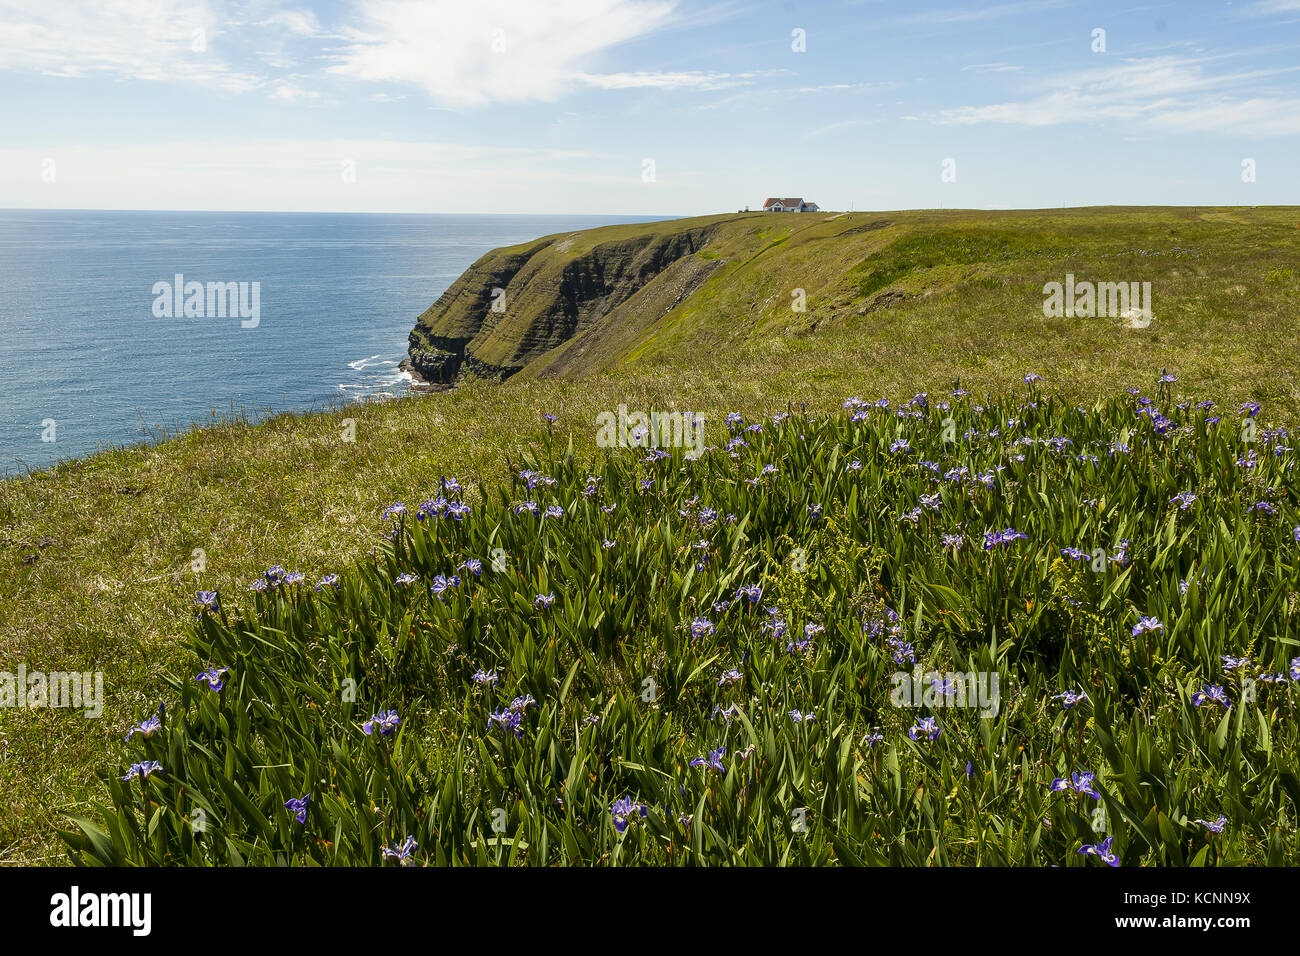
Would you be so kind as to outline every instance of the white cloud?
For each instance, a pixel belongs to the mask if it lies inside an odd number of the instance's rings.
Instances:
[[[627,41],[653,33],[670,23],[676,0],[474,0],[360,0],[360,26],[344,31],[347,41],[330,72],[362,80],[419,87],[442,106],[474,107],[496,102],[552,101],[590,76],[590,63],[597,55]]]
[[[707,110],[731,107],[744,102],[757,100],[768,107],[774,109],[782,108],[795,98],[828,93],[870,93],[887,91],[902,85],[897,81],[840,83],[823,84],[807,86],[749,90],[732,94],[714,102],[701,105],[698,109]]]
[[[1233,135],[1281,136],[1300,132],[1300,112],[1296,108],[1298,96],[1251,90],[1259,81],[1293,73],[1300,67],[1218,73],[1206,69],[1215,58],[1192,59],[1168,56],[1131,60],[1062,77],[1048,83],[1048,91],[1024,100],[977,106],[963,106],[939,111],[932,119],[941,124],[968,125],[995,123],[1040,127],[1082,122],[1135,121],[1166,132],[1204,132]]]
[[[258,26],[276,26],[295,36],[311,38],[323,36],[324,32],[315,13],[309,10],[278,10],[270,16],[259,22]]]
[[[138,80],[174,80],[199,83],[232,92],[245,92],[259,87],[262,78],[230,67],[215,50],[215,42],[221,33],[221,23],[205,0],[156,0],[146,3],[123,0],[0,0],[0,70],[26,71],[64,77],[86,77],[105,73]]]
[[[1246,9],[1248,13],[1265,16],[1279,14],[1300,13],[1300,0],[1260,0]]]
[[[1018,17],[1044,11],[1061,9],[1070,5],[1069,0],[1019,0],[1015,2],[989,5],[974,4],[968,7],[926,11],[907,15],[897,18],[890,22],[898,24],[951,24],[984,21],[1012,16]]]
[[[247,141],[180,141],[131,147],[68,147],[49,150],[0,148],[0,207],[103,208],[107,197],[113,208],[315,211],[470,212],[514,207],[521,211],[563,211],[565,202],[555,198],[567,190],[579,195],[584,185],[591,192],[585,212],[601,208],[602,189],[623,189],[627,195],[645,195],[639,157],[623,157],[585,150],[524,147],[487,147],[458,143],[344,139],[282,139]],[[53,183],[42,180],[49,159],[58,173]]]
[[[602,74],[576,74],[574,78],[589,85],[604,89],[652,88],[666,89],[697,88],[703,90],[714,90],[749,83],[763,74],[752,72],[734,74],[687,71],[683,72],[633,72]]]

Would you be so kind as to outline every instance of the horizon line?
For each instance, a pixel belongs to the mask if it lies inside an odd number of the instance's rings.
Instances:
[[[771,215],[800,215],[908,212],[1032,212],[1071,209],[1155,209],[1188,208],[1227,209],[1300,209],[1300,203],[1223,204],[1165,203],[1158,204],[1090,203],[1086,204],[1057,206],[929,207],[902,207],[863,209],[820,209],[815,213],[769,213],[761,209],[726,210],[686,214],[595,212],[418,212],[262,209],[187,209],[165,208],[79,207],[0,206],[0,212],[66,212],[70,213],[99,212],[251,215],[256,214],[372,216],[528,216],[552,218],[564,217],[577,218],[596,216],[631,216],[636,218],[666,220],[749,213]]]

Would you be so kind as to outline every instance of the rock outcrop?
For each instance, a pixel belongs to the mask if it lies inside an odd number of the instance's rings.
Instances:
[[[466,375],[499,379],[507,378],[542,356],[588,330],[649,287],[671,267],[705,248],[716,223],[677,231],[656,231],[647,223],[640,235],[628,226],[629,235],[575,249],[585,234],[556,235],[528,244],[496,250],[480,258],[421,315],[409,338],[409,357],[403,364],[421,383],[449,384]],[[698,258],[686,272],[708,274],[716,263]],[[684,280],[694,287],[701,276]]]

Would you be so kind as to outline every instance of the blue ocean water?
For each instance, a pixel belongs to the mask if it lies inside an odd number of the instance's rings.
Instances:
[[[397,371],[413,322],[468,265],[490,249],[551,234],[619,222],[649,221],[658,217],[495,215],[403,215],[0,210],[0,474],[42,467],[104,447],[148,441],[171,429],[239,410],[257,418],[271,412],[325,407],[331,403],[399,394],[406,385]],[[156,317],[154,284],[173,283],[176,275],[199,282],[260,283],[259,322],[248,329],[239,317]]]

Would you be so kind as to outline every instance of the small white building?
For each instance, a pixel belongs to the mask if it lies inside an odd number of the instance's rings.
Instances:
[[[805,201],[801,198],[767,198],[762,207],[763,211],[774,212],[815,212],[820,210],[817,204]]]

